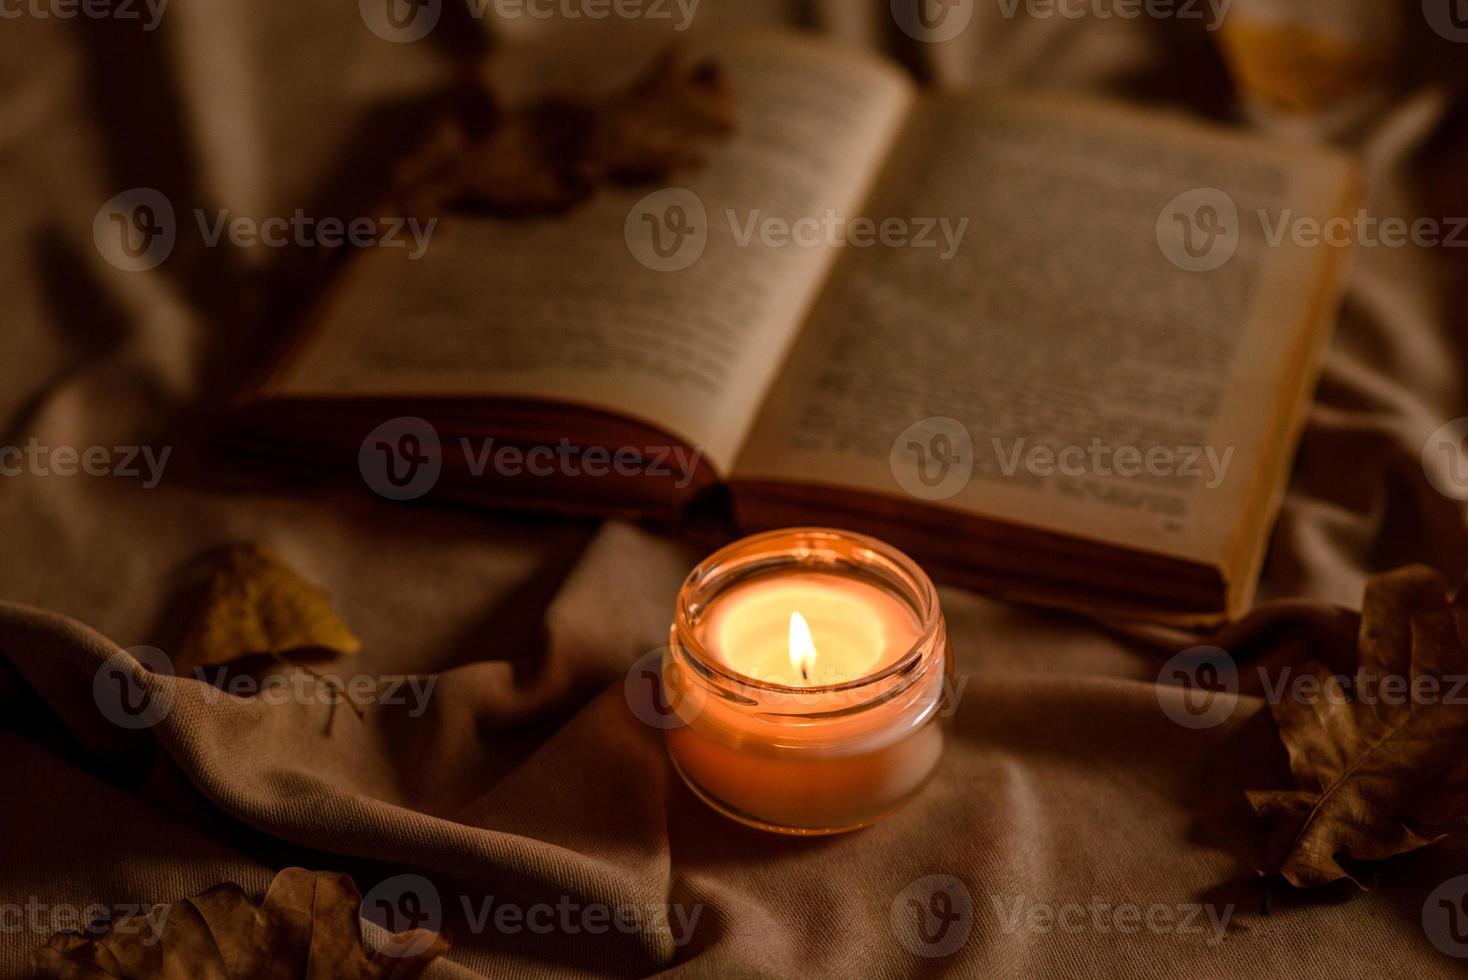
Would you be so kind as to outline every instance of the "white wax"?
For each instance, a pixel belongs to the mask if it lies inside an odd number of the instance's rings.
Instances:
[[[806,572],[756,579],[727,591],[710,607],[699,632],[705,647],[734,671],[759,681],[797,686],[829,685],[856,680],[891,665],[909,650],[919,634],[921,626],[909,605],[871,583],[835,574]],[[791,661],[789,636],[792,613],[799,613],[808,624],[816,655],[803,675]]]

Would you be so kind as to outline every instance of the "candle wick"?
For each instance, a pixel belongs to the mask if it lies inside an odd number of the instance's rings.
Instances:
[[[801,667],[801,672],[802,678],[805,682],[809,682],[808,664],[802,662]]]

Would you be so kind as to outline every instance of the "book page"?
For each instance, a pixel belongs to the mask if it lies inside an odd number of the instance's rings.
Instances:
[[[1184,122],[1062,99],[942,97],[918,107],[870,206],[873,217],[963,234],[957,246],[848,248],[735,465],[734,481],[830,484],[1220,566],[1236,548],[1241,516],[1259,495],[1273,429],[1288,427],[1320,319],[1322,271],[1335,248],[1301,248],[1275,223],[1336,214],[1354,171],[1342,158],[1305,147],[1274,147]]]
[[[267,397],[453,396],[543,399],[609,410],[658,427],[702,448],[717,468],[727,469],[785,352],[827,273],[835,251],[830,245],[780,245],[779,222],[849,210],[866,196],[913,99],[912,85],[894,66],[853,54],[789,39],[748,39],[711,52],[731,74],[739,119],[736,134],[710,148],[706,167],[674,176],[676,186],[602,190],[569,215],[520,221],[453,215],[442,218],[421,261],[380,249],[354,257],[308,341],[265,392]]]

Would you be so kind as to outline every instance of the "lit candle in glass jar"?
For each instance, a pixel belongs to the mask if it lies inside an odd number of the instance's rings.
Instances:
[[[821,834],[854,829],[878,821],[910,799],[931,776],[943,751],[941,712],[948,660],[944,624],[932,583],[907,556],[872,538],[828,529],[794,529],[753,536],[719,551],[700,564],[681,588],[662,680],[679,721],[666,732],[671,759],[689,786],[716,809],[747,824],[786,833]]]

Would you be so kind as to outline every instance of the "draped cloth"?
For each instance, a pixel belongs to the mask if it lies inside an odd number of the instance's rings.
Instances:
[[[1181,725],[1164,664],[1199,638],[1098,623],[944,588],[942,598],[962,687],[941,772],[918,799],[880,826],[830,839],[783,839],[727,823],[694,798],[671,772],[659,734],[629,712],[622,683],[630,664],[665,642],[674,594],[701,546],[630,525],[398,505],[225,460],[207,449],[224,391],[265,342],[277,312],[309,296],[318,273],[307,256],[247,254],[181,241],[165,265],[132,273],[105,263],[92,240],[99,205],[129,187],[159,188],[180,215],[318,213],[389,152],[391,125],[480,41],[386,44],[342,4],[177,3],[156,27],[28,15],[7,21],[0,57],[0,226],[5,233],[0,445],[173,447],[157,487],[123,476],[0,476],[0,741],[6,804],[0,814],[0,977],[23,976],[28,956],[77,910],[173,902],[227,880],[258,896],[282,866],[348,871],[364,893],[435,915],[455,943],[430,976],[1152,976],[1441,975],[1453,967],[1422,918],[1433,890],[1468,869],[1468,848],[1454,840],[1386,863],[1366,894],[1280,897],[1265,917],[1251,863],[1262,837],[1243,792],[1291,785],[1284,752],[1254,676],[1312,657],[1346,657],[1366,576],[1414,560],[1461,576],[1468,552],[1462,505],[1436,490],[1421,457],[1428,435],[1465,412],[1460,251],[1414,247],[1362,249],[1270,550],[1259,607],[1220,638],[1246,679],[1218,725]],[[1231,82],[1216,35],[1187,20],[1005,16],[1006,4],[971,4],[973,23],[951,43],[924,45],[894,29],[885,3],[702,2],[695,35],[781,22],[891,53],[931,85],[996,85],[1098,92],[1348,146],[1367,163],[1371,212],[1403,216],[1468,214],[1460,183],[1468,145],[1453,129],[1452,81],[1431,58],[1406,58],[1350,106],[1283,116]],[[363,642],[362,654],[335,669],[376,678],[434,679],[429,698],[332,711],[318,699],[227,698],[195,679],[145,678],[169,709],[149,727],[126,727],[110,717],[96,679],[177,630],[179,586],[199,552],[235,539],[261,542],[326,590]],[[557,31],[590,27],[522,19],[495,40],[507,91],[531,90],[577,70],[554,56]],[[1444,44],[1408,23],[1402,43]],[[492,915],[504,905],[527,915],[518,928]]]

